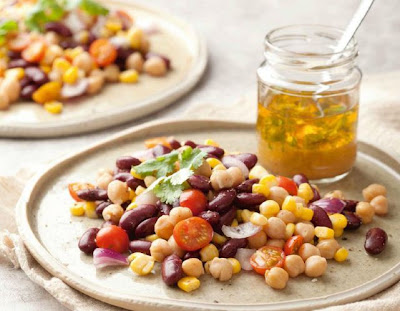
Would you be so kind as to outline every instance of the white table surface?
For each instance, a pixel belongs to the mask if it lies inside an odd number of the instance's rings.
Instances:
[[[189,21],[206,37],[209,51],[209,66],[203,78],[198,85],[191,93],[167,108],[151,116],[123,125],[94,133],[64,138],[30,140],[26,139],[0,139],[0,175],[13,175],[21,168],[42,165],[67,153],[84,147],[122,129],[157,118],[178,116],[191,106],[199,102],[206,103],[216,103],[226,110],[243,95],[256,88],[256,78],[255,71],[262,59],[263,43],[264,35],[273,28],[289,24],[302,23],[315,23],[344,27],[360,0],[225,0],[179,1],[153,0],[151,4],[156,5],[171,13],[184,18]],[[400,9],[400,0],[382,0],[376,2],[357,35],[360,48],[359,64],[364,73],[369,74],[400,70],[400,18],[398,13]],[[0,310],[42,310],[68,310],[62,306],[43,289],[31,282],[21,270],[14,270],[11,266],[0,260]],[[139,0],[143,5],[150,1]]]

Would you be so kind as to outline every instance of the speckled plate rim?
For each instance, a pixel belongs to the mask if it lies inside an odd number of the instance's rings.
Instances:
[[[133,0],[111,0],[121,6],[125,5],[142,10],[158,16],[182,29],[189,34],[192,39],[190,45],[194,46],[194,51],[192,65],[187,74],[180,82],[172,87],[141,101],[137,103],[113,109],[96,114],[88,115],[84,122],[81,118],[51,122],[39,123],[16,123],[11,126],[0,124],[0,137],[29,137],[33,138],[46,137],[55,137],[73,135],[89,132],[99,129],[102,129],[131,121],[150,114],[163,108],[169,105],[190,91],[197,83],[203,75],[207,66],[208,56],[206,40],[195,28],[185,21],[153,6],[140,4]]]
[[[278,302],[263,304],[244,305],[199,303],[188,302],[170,298],[152,298],[141,296],[134,297],[114,291],[110,291],[106,294],[98,289],[97,285],[93,282],[88,281],[73,273],[53,257],[42,245],[30,226],[29,217],[30,200],[34,193],[40,186],[41,182],[59,166],[65,162],[81,156],[118,141],[122,143],[128,139],[148,136],[160,131],[160,127],[166,127],[170,130],[180,131],[184,130],[219,129],[239,129],[248,130],[255,127],[255,123],[223,121],[214,119],[200,120],[170,120],[166,119],[147,123],[128,129],[75,153],[68,155],[44,169],[28,182],[16,206],[16,220],[19,232],[26,246],[34,257],[48,272],[57,277],[72,287],[87,295],[107,303],[132,310],[150,310],[154,308],[171,309],[203,311],[208,310],[287,310],[308,310],[358,301],[378,293],[400,280],[400,262],[380,276],[360,286],[341,292],[313,299],[305,299],[286,302]],[[400,175],[400,163],[380,149],[363,142],[359,142],[359,151],[365,154],[363,150],[368,151],[367,156],[372,160],[382,163],[395,174]]]

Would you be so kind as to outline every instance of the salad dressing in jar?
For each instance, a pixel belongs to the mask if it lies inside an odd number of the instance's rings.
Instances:
[[[358,52],[357,44],[353,39],[342,53],[334,53],[333,51],[342,34],[340,30],[331,27],[311,25],[299,25],[280,28],[272,31],[265,38],[265,60],[258,69],[258,110],[257,127],[259,160],[272,173],[291,177],[299,172],[315,180],[337,180],[344,176],[351,170],[356,158],[356,137],[361,73],[355,62]]]

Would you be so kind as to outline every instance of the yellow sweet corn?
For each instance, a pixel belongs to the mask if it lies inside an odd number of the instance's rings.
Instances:
[[[136,173],[133,167],[130,172],[132,176],[138,179],[144,180],[143,179],[145,178],[143,177],[139,174]]]
[[[126,36],[130,43],[131,48],[135,49],[139,49],[140,48],[143,35],[143,31],[141,29],[137,28],[132,28],[128,31],[127,36]]]
[[[150,256],[146,255],[143,254],[142,256],[138,256],[130,263],[130,267],[132,271],[139,275],[146,275],[150,273],[153,269],[155,262],[154,258]]]
[[[155,240],[159,239],[159,236],[155,234],[151,234],[153,235],[146,236],[145,240],[151,242],[155,241]]]
[[[44,73],[48,74],[50,73],[52,68],[50,67],[52,66],[44,65],[40,65],[40,68]]]
[[[347,225],[347,218],[343,215],[338,213],[334,213],[336,214],[329,215],[330,221],[331,219],[332,225],[334,230],[339,229],[344,229]]]
[[[262,203],[259,208],[260,209],[260,213],[267,218],[276,216],[279,213],[280,209],[279,205],[276,201],[272,200],[267,200]]]
[[[312,199],[314,195],[311,186],[307,183],[303,183],[299,185],[297,195],[302,198],[303,198],[306,204]]]
[[[114,33],[116,33],[122,29],[122,25],[121,22],[117,21],[110,21],[106,23],[105,27],[110,31]]]
[[[278,182],[277,178],[273,175],[271,174],[267,174],[267,175],[261,178],[259,183],[268,187],[269,188],[276,186],[278,186]]]
[[[243,222],[242,216],[241,213],[242,215],[242,210],[238,209],[240,210],[237,210],[236,215],[236,219],[239,223]]]
[[[307,221],[311,221],[312,217],[313,219],[313,214],[314,214],[313,210],[309,208],[303,208],[301,214],[300,218]]]
[[[250,211],[246,209],[242,211],[241,215],[243,222],[249,222],[251,217],[254,212]]]
[[[344,231],[344,229],[334,229],[334,237],[337,238],[342,236]]]
[[[241,265],[239,261],[235,258],[228,258],[228,260],[231,264],[233,268],[233,274],[236,274],[240,272],[241,270]]]
[[[302,204],[303,203],[296,203],[296,209],[294,213],[295,216],[299,218],[302,216],[302,212],[304,208]]]
[[[268,219],[260,213],[254,212],[251,216],[249,221],[255,225],[259,226],[263,226],[267,224],[268,223]]]
[[[127,210],[131,210],[137,207],[138,206],[136,202],[134,202],[134,201],[130,203],[126,209]]]
[[[120,82],[125,83],[137,83],[139,78],[139,74],[136,70],[132,69],[128,69],[130,70],[126,70],[120,73],[119,78]]]
[[[136,195],[135,191],[129,188],[129,198],[132,202],[136,197]]]
[[[68,84],[72,84],[76,83],[77,80],[79,76],[79,72],[77,67],[76,66],[72,66],[66,70],[63,75],[63,82]]]
[[[24,69],[19,67],[18,68],[14,68],[6,70],[5,73],[5,77],[15,77],[19,80],[20,80],[24,77],[25,73]]]
[[[249,179],[254,179],[256,178],[261,180],[264,176],[268,175],[268,171],[263,167],[260,165],[256,165],[250,170],[249,175]]]
[[[346,260],[348,256],[348,250],[345,248],[343,247],[336,251],[336,252],[334,256],[334,259],[339,262],[342,262]]]
[[[255,184],[252,185],[252,192],[254,193],[258,193],[263,195],[267,198],[270,192],[268,187],[264,185],[255,183],[257,184]]]
[[[334,230],[330,228],[326,227],[319,226],[315,227],[315,236],[316,236],[321,239],[330,239],[334,238]]]
[[[44,103],[44,109],[48,112],[53,114],[57,114],[61,113],[63,109],[63,105],[61,102],[55,101],[52,101]]]
[[[234,219],[232,222],[231,227],[237,227],[239,224],[237,219]]]
[[[205,145],[213,146],[215,147],[219,147],[219,144],[215,141],[212,139],[206,139],[204,142]]]
[[[139,185],[136,189],[135,192],[135,193],[137,196],[143,193],[143,192],[147,189]]]
[[[291,196],[289,196],[291,195],[287,196],[282,204],[282,210],[287,210],[293,213],[294,214],[298,213],[297,208],[298,210],[295,199]]]
[[[144,254],[139,252],[135,252],[131,254],[128,256],[128,261],[131,262],[136,258],[139,256],[146,255]]]
[[[70,209],[70,213],[74,216],[83,216],[85,214],[85,210],[83,204],[80,202],[76,202]]]
[[[217,244],[221,244],[225,243],[227,239],[226,237],[215,232],[214,232],[213,236],[212,241]]]
[[[66,60],[67,59],[61,58],[56,58],[53,63],[53,70],[55,70],[62,73],[66,72],[71,66],[71,63]]]
[[[210,166],[211,168],[215,168],[216,166],[221,164],[222,166],[222,162],[219,160],[215,158],[207,158],[206,161]]]
[[[41,86],[33,93],[32,98],[35,102],[42,104],[56,100],[59,98],[61,90],[61,83],[56,81],[52,81],[44,84]]]
[[[98,216],[96,212],[96,206],[95,202],[92,202],[86,201],[84,202],[83,203],[83,208],[84,206],[86,216],[89,218],[95,219],[99,217]]]
[[[199,288],[200,286],[200,280],[195,277],[184,277],[178,281],[178,287],[182,290],[186,292],[190,292],[195,290]]]
[[[210,261],[214,258],[218,257],[219,256],[219,252],[215,245],[213,244],[208,244],[207,246],[203,247],[200,251],[200,256],[202,261],[205,262]]]
[[[293,223],[289,223],[286,225],[285,238],[286,240],[293,236],[295,229],[295,225]]]
[[[84,50],[82,47],[78,46],[78,47],[71,49],[66,49],[64,52],[64,56],[69,59],[72,60],[77,56],[85,51]]]

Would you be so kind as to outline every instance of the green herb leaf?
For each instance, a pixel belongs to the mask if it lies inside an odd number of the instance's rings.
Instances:
[[[207,153],[197,148],[193,149],[190,147],[188,147],[181,153],[180,158],[180,168],[196,169],[202,165],[204,157],[208,154]]]
[[[109,12],[109,10],[98,3],[92,0],[80,0],[79,3],[79,8],[86,12],[90,15],[96,16],[101,15],[107,15]]]
[[[39,0],[36,4],[31,10],[28,14],[25,22],[27,27],[31,30],[42,31],[45,24],[49,22],[52,22],[61,20],[65,13],[64,5],[63,7],[64,2],[60,0]]]
[[[134,167],[135,172],[143,176],[147,176],[154,175],[157,177],[161,177],[166,176],[171,173],[175,170],[175,163],[178,159],[178,151],[172,151],[171,153],[161,156],[160,156],[155,159],[148,160]]]
[[[5,40],[5,36],[9,33],[13,31],[17,31],[18,29],[18,24],[16,21],[12,20],[7,20],[0,23],[0,43],[3,43]]]

